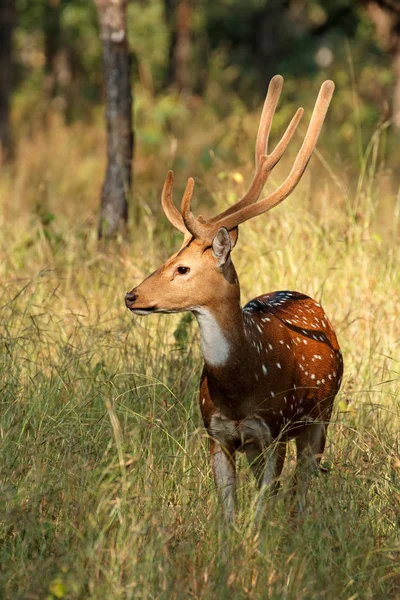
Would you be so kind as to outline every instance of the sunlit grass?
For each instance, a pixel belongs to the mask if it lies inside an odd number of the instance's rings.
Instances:
[[[262,532],[254,530],[250,510],[255,488],[244,462],[240,459],[240,511],[235,529],[228,533],[221,525],[207,454],[207,441],[197,405],[197,389],[201,366],[195,323],[181,316],[132,317],[124,307],[124,294],[179,246],[179,238],[159,215],[158,198],[167,166],[177,160],[177,197],[191,165],[178,162],[194,148],[195,132],[189,131],[176,152],[169,144],[152,172],[153,159],[138,155],[139,173],[135,188],[142,205],[140,226],[131,225],[129,239],[104,248],[96,245],[95,216],[104,162],[104,139],[95,126],[67,128],[55,119],[47,130],[21,140],[19,162],[0,179],[0,376],[1,422],[0,588],[5,598],[281,598],[396,598],[400,592],[400,555],[399,526],[400,493],[398,432],[400,420],[399,219],[400,203],[394,186],[381,187],[384,175],[370,153],[359,179],[348,184],[335,162],[327,164],[324,138],[298,191],[270,214],[243,225],[234,259],[241,281],[243,303],[260,293],[280,289],[298,289],[320,300],[335,327],[344,354],[345,376],[329,432],[325,461],[330,473],[313,481],[304,519],[290,520],[286,496],[290,486],[293,450],[283,477],[283,493],[268,510]],[[191,167],[198,182],[195,209],[205,214],[234,201],[246,189],[236,171],[249,181],[253,165],[246,147],[238,147],[234,166],[211,154],[210,164]],[[271,190],[289,168],[288,157],[266,188]]]

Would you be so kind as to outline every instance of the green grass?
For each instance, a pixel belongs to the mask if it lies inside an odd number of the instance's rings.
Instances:
[[[153,170],[152,157],[138,153],[136,191],[142,205],[140,228],[132,225],[129,240],[107,248],[96,246],[94,221],[103,167],[104,138],[99,127],[78,125],[68,129],[55,118],[44,131],[22,134],[18,162],[0,179],[0,407],[0,592],[9,599],[219,598],[317,599],[396,598],[400,596],[400,455],[398,433],[400,423],[399,200],[379,157],[380,135],[373,140],[357,181],[347,182],[340,165],[328,161],[323,139],[300,188],[276,210],[243,226],[234,259],[241,281],[243,302],[265,291],[296,288],[320,300],[335,326],[344,355],[345,375],[330,428],[325,459],[330,474],[314,479],[309,493],[307,511],[303,519],[289,519],[288,499],[294,456],[293,447],[283,477],[283,492],[268,510],[261,533],[254,529],[251,510],[255,489],[248,468],[240,458],[240,510],[235,529],[229,532],[222,526],[207,455],[207,441],[196,401],[201,364],[196,326],[186,316],[133,317],[124,307],[124,294],[178,247],[178,238],[159,213],[159,194],[165,172],[174,157],[163,155]],[[196,197],[205,210],[234,201],[245,187],[226,161],[211,154],[209,164],[192,167],[199,184]],[[178,161],[195,153],[196,130],[184,135],[178,155],[177,195],[191,166]],[[246,133],[239,130],[229,146],[247,182],[252,169],[249,149],[234,146]],[[286,159],[268,189],[287,171],[291,159]]]

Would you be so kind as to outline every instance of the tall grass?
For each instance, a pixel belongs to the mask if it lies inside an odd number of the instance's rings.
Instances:
[[[400,596],[400,454],[398,436],[400,420],[399,220],[400,204],[381,160],[381,134],[372,139],[359,179],[348,181],[341,166],[329,159],[328,138],[324,136],[305,179],[292,197],[269,214],[244,225],[233,257],[241,280],[243,303],[260,293],[280,289],[298,289],[320,300],[336,328],[344,356],[346,374],[330,428],[325,461],[330,473],[313,480],[305,518],[290,520],[286,498],[293,464],[293,448],[284,472],[282,495],[267,510],[261,533],[254,530],[250,509],[255,490],[249,471],[240,458],[240,510],[235,528],[228,533],[222,526],[207,455],[207,441],[197,406],[197,388],[201,366],[196,327],[186,316],[133,317],[124,309],[123,294],[168,256],[180,242],[156,207],[166,165],[174,161],[179,171],[178,194],[195,156],[203,156],[194,143],[205,136],[199,116],[176,149],[171,137],[158,159],[139,153],[136,189],[142,206],[140,227],[131,226],[130,239],[105,248],[96,244],[94,223],[103,166],[104,139],[98,125],[66,127],[54,116],[45,128],[21,133],[18,163],[0,179],[0,382],[1,420],[0,586],[2,597],[15,599],[103,598],[270,598],[395,598]],[[225,124],[228,131],[227,156],[237,166],[212,152],[191,171],[199,180],[197,199],[206,213],[235,200],[243,191],[252,171],[250,148],[240,142],[248,135],[246,119],[242,126],[220,123],[217,138]],[[271,189],[289,167],[290,156],[269,185]]]

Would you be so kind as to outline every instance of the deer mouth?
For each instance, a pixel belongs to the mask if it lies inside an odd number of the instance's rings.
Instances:
[[[145,315],[150,314],[156,311],[156,306],[151,306],[153,307],[135,308],[133,307],[128,309],[133,313],[139,315]]]

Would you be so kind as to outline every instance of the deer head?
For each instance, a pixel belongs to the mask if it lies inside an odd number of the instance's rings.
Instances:
[[[167,218],[184,236],[183,245],[177,253],[139,285],[124,296],[126,305],[133,313],[140,314],[179,312],[188,310],[195,311],[219,305],[221,298],[229,298],[240,307],[240,294],[238,280],[230,255],[237,241],[239,225],[252,218],[268,211],[281,202],[292,192],[300,180],[315,147],[334,89],[333,81],[325,81],[321,87],[305,138],[287,178],[272,194],[259,200],[263,188],[272,170],[281,158],[294,134],[303,114],[303,109],[299,108],[276,147],[268,155],[268,141],[273,118],[283,85],[283,78],[278,75],[271,80],[263,109],[257,136],[255,155],[255,174],[248,191],[237,203],[218,215],[206,221],[201,217],[196,218],[190,210],[195,180],[189,178],[179,211],[172,202],[173,172],[169,171],[163,189],[161,203]]]

